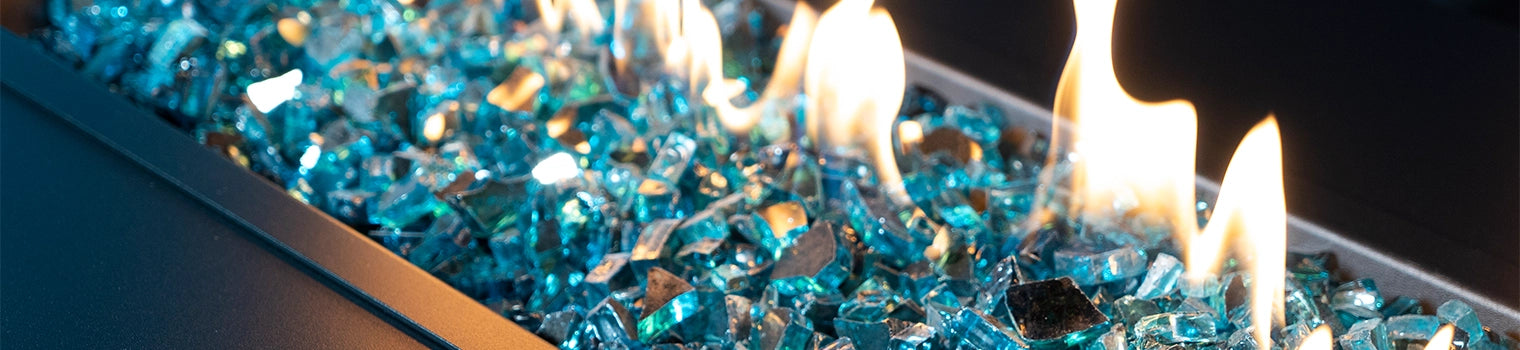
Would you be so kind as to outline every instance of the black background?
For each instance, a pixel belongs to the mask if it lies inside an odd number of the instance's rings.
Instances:
[[[1520,35],[1515,28],[1513,3],[1485,2],[1471,8],[1427,1],[1400,0],[1356,2],[1303,0],[1253,1],[1184,0],[1162,1],[1121,1],[1116,14],[1114,51],[1118,78],[1129,93],[1145,101],[1185,99],[1194,103],[1199,113],[1198,172],[1218,181],[1242,135],[1269,112],[1277,115],[1284,142],[1285,182],[1290,212],[1449,277],[1513,307],[1520,304],[1520,136]],[[1066,1],[943,1],[877,0],[893,14],[905,47],[1049,107],[1075,29],[1072,5]],[[822,8],[833,1],[811,1]]]

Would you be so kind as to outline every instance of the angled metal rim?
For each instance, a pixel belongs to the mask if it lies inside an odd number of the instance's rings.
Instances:
[[[310,206],[300,203],[266,180],[199,145],[187,135],[52,58],[31,43],[10,33],[0,34],[4,71],[0,83],[54,114],[239,225],[273,248],[305,266],[296,266],[409,335],[433,348],[554,348],[539,338],[418,268],[363,235]]]

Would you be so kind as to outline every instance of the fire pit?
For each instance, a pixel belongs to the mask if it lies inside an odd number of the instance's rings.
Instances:
[[[357,3],[275,7],[230,13],[206,12],[212,23],[249,23],[242,31],[212,32],[196,17],[124,7],[114,21],[146,20],[157,31],[141,40],[80,38],[99,7],[53,19],[59,27],[39,39],[89,73],[190,127],[201,142],[281,184],[289,194],[367,232],[389,249],[550,342],[567,347],[672,345],[766,348],[860,348],[1258,347],[1393,348],[1443,341],[1473,349],[1515,345],[1483,324],[1514,330],[1516,313],[1284,213],[1275,123],[1269,119],[1244,139],[1223,189],[1192,176],[1191,108],[1182,102],[1156,106],[1134,102],[1111,77],[1106,48],[1113,3],[1086,3],[1079,36],[1057,104],[1060,116],[1078,116],[1078,124],[1054,123],[1047,112],[898,48],[891,20],[865,2],[846,1],[815,19],[806,7],[793,16],[784,39],[753,35],[752,50],[777,49],[770,70],[726,66],[719,17],[733,21],[759,8],[707,8],[696,2],[647,2],[614,10],[635,15],[607,20],[591,1],[538,1],[536,22],[476,4]],[[1329,246],[1342,268],[1379,280],[1333,281],[1324,255],[1287,255],[1284,250],[1319,251]],[[1425,317],[1415,299],[1384,298],[1388,294],[1445,301]],[[118,65],[130,53],[143,54],[144,68]],[[1154,166],[1162,171],[1135,176],[1135,170]],[[1199,215],[1214,222],[1196,231]],[[516,35],[498,33],[511,22]]]

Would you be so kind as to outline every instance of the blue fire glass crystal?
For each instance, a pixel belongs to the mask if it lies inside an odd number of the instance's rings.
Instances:
[[[1417,315],[1423,313],[1423,308],[1417,299],[1412,298],[1405,296],[1399,296],[1392,301],[1387,303],[1381,311],[1384,317],[1391,317],[1399,315]]]
[[[693,316],[699,308],[698,294],[691,285],[678,276],[658,267],[650,267],[647,272],[644,304],[637,326],[639,339],[651,345],[663,337],[681,322]]]
[[[1240,328],[1231,333],[1224,343],[1223,348],[1227,350],[1256,350],[1262,348],[1255,338],[1253,333],[1253,329],[1249,328]]]
[[[567,309],[546,314],[539,329],[534,333],[553,343],[562,343],[570,336],[573,331],[577,329],[584,320],[585,316],[585,312],[577,306],[571,306]]]
[[[933,340],[935,333],[933,329],[921,323],[916,323],[895,333],[891,337],[888,349],[897,350],[927,350],[933,347]]]
[[[1369,279],[1360,279],[1340,285],[1332,291],[1331,300],[1331,305],[1334,310],[1347,313],[1362,318],[1379,318],[1383,316],[1377,311],[1383,308],[1384,300],[1373,281]]]
[[[1028,349],[1020,342],[1018,334],[989,315],[969,309],[962,309],[957,318],[957,325],[959,342],[956,346],[957,349],[979,349],[983,350],[1018,349]]]
[[[837,288],[850,274],[850,257],[848,251],[839,249],[835,234],[835,229],[832,224],[827,223],[814,226],[801,235],[795,237],[781,253],[776,262],[771,277],[774,281],[796,276],[805,276],[811,278],[825,288],[832,289]]]
[[[1162,309],[1154,302],[1149,300],[1137,298],[1133,296],[1124,296],[1113,301],[1111,305],[1112,317],[1126,325],[1135,325],[1144,317],[1161,313]]]
[[[893,312],[899,302],[900,296],[880,277],[869,279],[857,287],[848,300],[841,305],[839,312],[840,318],[847,320],[862,322],[883,322],[889,314]]]
[[[1096,251],[1079,247],[1066,247],[1056,250],[1053,256],[1054,268],[1062,274],[1071,276],[1074,281],[1080,285],[1087,286],[1112,282],[1133,277],[1146,272],[1147,252],[1136,247],[1127,245],[1112,249]]]
[[[796,239],[808,231],[808,214],[799,202],[784,202],[769,205],[759,209],[753,214],[754,230],[747,236],[752,242],[756,242],[764,249],[779,257],[785,248],[792,246]]]
[[[536,194],[540,184],[527,175],[499,180],[487,180],[477,188],[449,196],[448,200],[465,213],[479,225],[490,232],[499,232],[524,224],[523,220],[531,215],[532,196]]]
[[[1343,334],[1336,338],[1341,349],[1350,350],[1371,350],[1390,349],[1391,345],[1388,339],[1388,332],[1385,324],[1381,319],[1375,318],[1360,321],[1353,325]]]
[[[1442,322],[1449,323],[1465,332],[1473,339],[1482,338],[1486,335],[1483,327],[1476,314],[1470,306],[1459,300],[1450,300],[1439,306],[1437,310],[1437,314]]]
[[[1127,344],[1126,331],[1124,326],[1115,324],[1106,332],[1093,341],[1087,343],[1082,346],[1082,350],[1108,350],[1127,349]]]
[[[1424,315],[1400,315],[1387,318],[1385,322],[1389,335],[1390,340],[1395,341],[1403,340],[1407,341],[1412,340],[1428,340],[1434,335],[1440,325],[1440,321],[1436,316]]]
[[[651,222],[639,229],[636,245],[632,249],[630,258],[631,266],[635,272],[648,271],[660,265],[662,260],[668,260],[674,255],[677,243],[672,238],[674,229],[681,221],[673,219],[665,219]]]
[[[854,342],[850,337],[841,337],[821,346],[816,349],[821,350],[852,350],[856,349]]]
[[[432,192],[415,177],[409,176],[389,188],[378,200],[373,207],[375,211],[368,214],[372,221],[383,226],[396,228],[405,227],[422,217],[447,208],[444,203],[436,199]]]
[[[857,321],[846,319],[836,319],[834,322],[836,332],[842,339],[847,338],[852,339],[857,347],[861,349],[887,349],[890,345],[893,333],[891,328],[886,321],[869,322]]]
[[[757,309],[762,313],[758,317],[751,315],[759,320],[751,331],[752,343],[757,349],[774,350],[802,350],[806,348],[813,334],[812,323],[798,311],[788,308],[772,308],[768,309]]]
[[[1285,327],[1280,330],[1279,342],[1284,349],[1295,349],[1299,347],[1312,331],[1307,325],[1300,323],[1294,323]]]
[[[1163,253],[1157,255],[1147,271],[1139,289],[1135,292],[1134,296],[1141,299],[1151,299],[1170,294],[1176,287],[1183,272],[1183,268],[1180,260],[1168,254]]]
[[[1216,322],[1213,316],[1207,313],[1191,312],[1180,312],[1176,313],[1164,313],[1144,317],[1133,326],[1138,337],[1163,344],[1204,343],[1214,342],[1218,336],[1215,326]]]

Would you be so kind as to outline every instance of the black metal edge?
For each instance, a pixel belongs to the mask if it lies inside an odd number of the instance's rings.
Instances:
[[[268,181],[205,148],[184,133],[52,58],[26,39],[7,33],[0,35],[0,67],[4,67],[0,83],[68,122],[243,227],[304,266],[298,266],[340,293],[428,345],[437,348],[552,348],[549,344],[329,216],[294,199]]]
[[[1520,312],[1514,309],[1454,282],[1450,278],[1430,272],[1404,259],[1388,255],[1290,213],[1288,224],[1289,250],[1297,252],[1332,252],[1336,259],[1338,272],[1352,276],[1374,278],[1385,295],[1402,295],[1420,299],[1426,303],[1448,300],[1462,300],[1472,306],[1486,325],[1492,328],[1514,332],[1520,331]],[[992,103],[1003,109],[1010,121],[1016,125],[1037,130],[1051,130],[1053,123],[1052,112],[1034,103],[967,75],[924,56],[906,51],[905,56],[909,83],[931,88],[942,93],[954,103]],[[1198,175],[1195,180],[1199,195],[1208,198],[1217,196],[1220,184]],[[1064,121],[1058,126],[1064,130],[1070,127]]]

